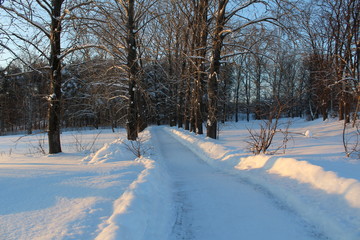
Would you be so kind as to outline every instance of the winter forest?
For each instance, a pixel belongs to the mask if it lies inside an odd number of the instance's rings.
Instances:
[[[359,61],[360,55],[360,3],[356,0],[269,0],[265,1],[253,0],[128,0],[124,1],[80,0],[73,1],[59,0],[2,0],[0,7],[0,131],[1,135],[17,132],[31,133],[40,130],[48,132],[49,153],[61,153],[60,133],[62,129],[89,127],[126,127],[128,140],[136,140],[139,133],[149,125],[159,125],[168,124],[217,139],[219,122],[259,119],[273,120],[282,117],[302,117],[310,120],[333,117],[355,126],[359,109],[360,73]]]
[[[360,0],[0,0],[0,240],[215,240],[360,240]]]

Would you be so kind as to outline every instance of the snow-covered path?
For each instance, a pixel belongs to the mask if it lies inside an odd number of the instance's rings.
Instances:
[[[153,140],[160,149],[164,163],[173,181],[174,197],[176,212],[176,219],[170,239],[202,239],[206,240],[217,239],[253,239],[275,239],[279,240],[298,239],[326,239],[322,234],[318,233],[293,212],[261,188],[248,184],[240,178],[217,171],[204,162],[191,151],[166,132],[159,128],[152,129]]]

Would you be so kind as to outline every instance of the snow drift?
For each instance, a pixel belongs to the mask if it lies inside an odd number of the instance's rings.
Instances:
[[[166,239],[169,232],[172,214],[170,191],[170,182],[169,177],[160,164],[152,159],[145,157],[141,157],[133,160],[138,164],[144,167],[137,177],[119,197],[114,201],[112,213],[99,227],[99,233],[95,239],[102,240],[104,239],[109,240],[117,239],[130,240],[137,240]],[[96,164],[114,162],[121,160],[134,158],[134,155],[126,147],[123,140],[118,139],[109,144],[106,144],[92,156],[90,156],[83,160],[89,161],[89,164]],[[142,147],[146,148],[151,138],[150,132],[147,130],[141,133],[141,138],[145,140]]]
[[[205,154],[207,161],[214,159],[223,162],[228,165],[228,169],[232,167],[239,170],[248,170],[262,168],[271,174],[276,174],[283,177],[294,179],[301,183],[308,183],[314,188],[322,190],[330,194],[341,194],[351,207],[360,208],[360,182],[354,179],[343,178],[338,176],[335,172],[329,171],[324,171],[321,167],[309,163],[305,161],[301,161],[291,158],[278,158],[265,155],[259,155],[243,157],[238,160],[238,154],[236,154],[222,146],[213,142],[209,139],[203,140],[177,130],[172,129],[171,132],[187,142],[184,143],[195,151],[200,150]],[[237,162],[239,163],[236,166],[232,165]],[[211,161],[210,163],[214,165]]]
[[[171,215],[171,208],[169,198],[169,192],[166,179],[168,177],[161,169],[160,165],[151,159],[145,158],[140,158],[136,160],[144,165],[145,169],[139,174],[137,179],[131,183],[127,190],[114,202],[112,215],[100,226],[100,232],[95,239],[103,240],[104,239],[110,240],[115,239],[133,240],[148,239],[165,239],[169,233],[169,219]]]
[[[97,151],[89,155],[87,151],[70,153],[74,150],[73,132],[66,132],[62,135],[65,153],[53,155],[42,155],[26,154],[28,145],[27,141],[36,141],[35,136],[29,136],[17,145],[16,153],[8,154],[7,148],[12,147],[13,140],[19,136],[0,137],[0,185],[1,189],[0,206],[0,239],[12,240],[75,239],[94,239],[109,240],[113,239],[136,240],[150,240],[167,239],[173,221],[172,217],[170,181],[167,173],[152,155],[147,157],[137,158],[130,152],[119,138],[119,134],[109,131],[100,135],[96,147]],[[83,144],[93,141],[89,135],[93,135],[94,131],[84,132]],[[144,131],[141,136],[148,141],[143,143],[151,145],[150,131]],[[125,132],[121,131],[120,137],[124,138]]]
[[[268,173],[290,178],[296,180],[301,183],[308,183],[314,188],[322,190],[330,194],[337,194],[343,196],[350,206],[356,208],[360,208],[360,184],[357,180],[353,179],[339,177],[335,172],[329,171],[325,171],[319,166],[314,165],[304,161],[298,161],[292,158],[272,158],[269,156],[249,156],[251,157],[241,158],[239,164],[234,168],[241,170],[246,170],[258,168],[264,168]]]

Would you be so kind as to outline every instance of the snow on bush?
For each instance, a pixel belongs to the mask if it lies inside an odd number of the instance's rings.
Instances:
[[[309,138],[313,137],[312,132],[310,130],[306,130],[304,134],[304,136],[309,137]]]

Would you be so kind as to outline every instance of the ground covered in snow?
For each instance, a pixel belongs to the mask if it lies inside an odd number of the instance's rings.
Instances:
[[[334,120],[307,122],[302,119],[293,119],[290,128],[291,136],[285,153],[254,156],[247,150],[248,128],[258,128],[258,122],[227,123],[221,126],[219,140],[213,140],[175,128],[163,127],[151,127],[141,135],[141,149],[144,155],[138,159],[129,149],[131,144],[125,140],[125,131],[119,130],[114,133],[109,130],[71,131],[62,133],[63,153],[55,155],[44,155],[43,151],[47,149],[45,137],[42,133],[30,136],[0,136],[0,239],[127,239],[131,240],[144,239],[205,239],[338,239],[351,240],[360,239],[360,161],[354,158],[346,158],[342,145],[342,123]]]

